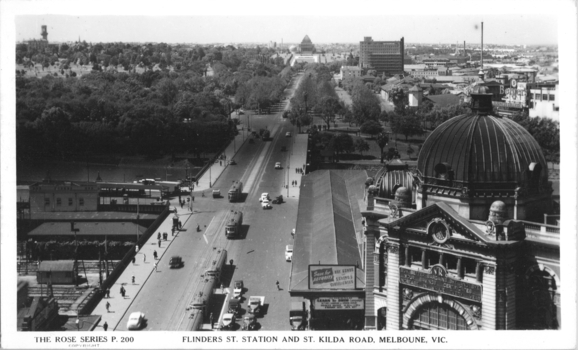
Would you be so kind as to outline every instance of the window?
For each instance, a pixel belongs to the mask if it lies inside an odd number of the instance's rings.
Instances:
[[[555,95],[553,94],[549,94],[549,101],[555,101]]]
[[[79,206],[84,206],[84,199],[83,198],[79,198]]]
[[[50,200],[49,198],[45,198],[44,201],[45,206],[49,206],[50,204]]]
[[[477,262],[473,259],[466,258],[462,258],[462,264],[464,271],[464,272],[466,275],[475,276],[476,272],[476,268]]]
[[[548,94],[542,94],[542,99],[543,101],[547,101],[548,99]]]
[[[431,302],[426,304],[418,310],[412,319],[412,325],[409,329],[422,330],[463,330],[467,329],[466,320],[457,311],[445,304],[440,304],[436,302]]]
[[[61,206],[62,202],[61,198],[57,198],[56,200],[56,204],[57,206]]]
[[[68,205],[71,206],[73,205],[73,199],[72,198],[68,198]]]

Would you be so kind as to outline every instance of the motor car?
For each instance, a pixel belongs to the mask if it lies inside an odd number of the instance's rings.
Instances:
[[[291,137],[291,132],[286,132],[285,136],[287,137]]]
[[[171,268],[179,268],[183,266],[184,266],[184,264],[181,256],[172,256],[169,262],[170,269]]]
[[[281,163],[280,162],[276,162],[275,165],[275,169],[281,169],[282,167],[281,168]]]
[[[141,328],[144,324],[146,319],[144,313],[140,312],[134,312],[130,314],[127,324],[127,329],[130,330],[137,330]]]
[[[263,209],[271,209],[272,207],[271,202],[270,204],[269,200],[266,199],[261,202],[261,204]]]
[[[293,245],[288,245],[286,246],[285,257],[286,261],[292,261],[293,249]]]
[[[236,161],[232,159],[228,161],[228,164],[231,165],[237,165]]]
[[[227,313],[223,315],[222,321],[222,325],[221,329],[226,330],[232,330],[234,326],[235,322],[235,318],[234,314],[230,313]]]
[[[255,330],[256,326],[256,319],[254,315],[250,314],[244,316],[244,325],[242,329],[244,330],[251,331]]]
[[[220,189],[214,189],[212,192],[213,199],[214,198],[220,198],[221,196],[221,194]]]
[[[294,227],[291,232],[291,233],[294,238],[296,231],[296,230]]]
[[[283,195],[280,195],[278,196],[274,199],[273,199],[272,203],[275,204],[280,204],[284,202],[283,199]]]
[[[270,198],[269,199],[269,194],[267,193],[262,193],[260,198],[259,199],[260,203],[261,202],[264,200],[269,200]]]
[[[237,299],[241,298],[243,292],[244,286],[244,284],[242,280],[236,280],[234,283],[234,289],[233,298]]]

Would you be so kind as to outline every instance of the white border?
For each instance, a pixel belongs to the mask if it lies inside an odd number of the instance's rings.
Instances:
[[[561,200],[562,216],[561,274],[564,288],[562,295],[562,330],[556,331],[433,332],[257,332],[252,336],[300,336],[300,343],[183,343],[183,337],[192,333],[153,332],[132,334],[136,340],[134,344],[102,343],[99,348],[278,348],[282,349],[291,348],[348,349],[353,348],[445,348],[452,349],[475,348],[530,349],[553,348],[574,348],[576,344],[576,169],[576,142],[577,50],[576,3],[571,0],[547,1],[427,1],[389,2],[373,0],[352,2],[344,1],[266,1],[262,0],[205,2],[145,1],[27,1],[4,0],[0,2],[0,82],[0,115],[2,123],[0,128],[1,206],[1,276],[2,348],[64,348],[70,346],[36,343],[33,336],[46,336],[46,333],[19,333],[14,331],[16,324],[16,266],[15,203],[16,199],[15,152],[15,78],[14,74],[15,16],[53,14],[73,15],[192,16],[206,15],[225,16],[276,15],[308,16],[313,20],[315,16],[380,16],[407,15],[430,16],[490,14],[542,14],[557,15],[559,20],[558,30],[560,63],[561,134],[561,189],[564,193]],[[385,337],[444,336],[450,342],[443,344],[407,344],[385,343],[381,344],[329,343],[305,343],[302,337],[310,335],[316,339],[322,336],[339,337],[360,336]],[[367,33],[376,37],[388,36],[381,33]],[[216,333],[223,337],[242,334]]]

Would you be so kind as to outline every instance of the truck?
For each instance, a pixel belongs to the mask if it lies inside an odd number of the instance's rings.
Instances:
[[[304,330],[306,322],[307,314],[305,307],[305,303],[303,301],[299,302],[291,302],[291,307],[290,311],[289,316],[290,325],[292,326],[292,330]]]
[[[249,314],[251,314],[257,316],[261,315],[262,309],[262,308],[264,304],[265,297],[263,296],[252,296],[249,298],[248,305],[248,310]]]
[[[232,216],[228,221],[225,227],[225,232],[226,236],[228,239],[240,237],[241,231],[243,220],[243,213],[240,211],[234,211]]]
[[[216,283],[220,282],[223,269],[226,263],[227,256],[227,252],[225,249],[213,247],[214,252],[209,261],[209,265],[206,269],[204,274],[205,278],[213,277],[216,279]]]
[[[234,181],[228,193],[228,198],[229,202],[235,202],[240,201],[242,197],[243,183],[240,181]]]
[[[233,314],[236,315],[240,310],[240,303],[239,299],[230,299],[229,302],[228,312]]]

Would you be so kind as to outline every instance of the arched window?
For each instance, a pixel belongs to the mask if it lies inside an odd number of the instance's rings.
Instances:
[[[410,322],[410,329],[417,330],[465,330],[469,329],[465,319],[455,310],[446,304],[441,304],[437,302],[430,302],[425,304],[415,312]]]

